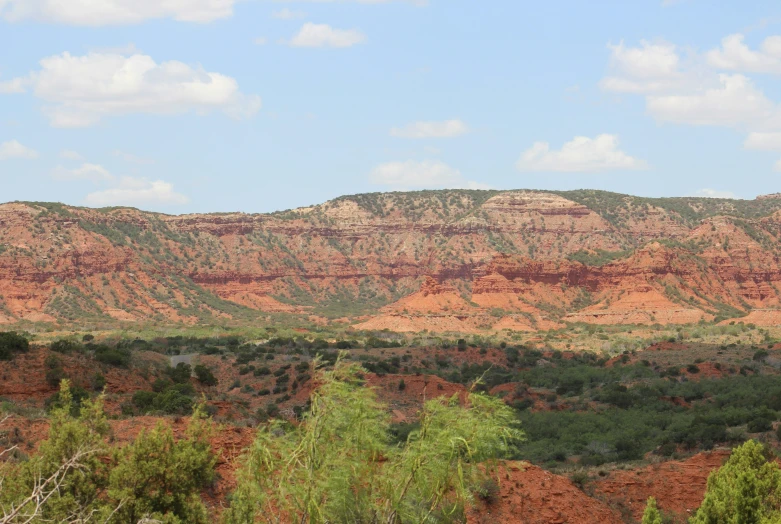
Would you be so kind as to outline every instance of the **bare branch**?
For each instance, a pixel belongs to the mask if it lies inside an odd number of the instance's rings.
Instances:
[[[9,513],[4,509],[3,514],[0,518],[0,524],[28,524],[34,521],[41,513],[44,506],[48,500],[58,492],[70,471],[84,468],[83,459],[96,451],[93,450],[79,450],[46,479],[38,478],[34,483],[32,491],[29,496],[16,505],[12,505]]]

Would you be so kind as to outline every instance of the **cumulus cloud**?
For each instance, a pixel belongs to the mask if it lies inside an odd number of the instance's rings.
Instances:
[[[204,23],[232,16],[235,0],[47,0],[0,0],[0,18],[10,22],[29,20],[80,26],[99,26],[136,24],[151,19],[170,18],[178,21]]]
[[[456,119],[444,121],[421,121],[410,124],[402,128],[392,128],[390,132],[391,136],[403,138],[419,139],[432,138],[448,138],[460,136],[468,132],[469,128],[463,121]]]
[[[218,73],[208,72],[199,66],[193,67],[178,61],[156,63],[150,56],[139,54],[128,56],[120,54],[92,53],[82,56],[74,56],[66,52],[40,60],[40,70],[31,72],[28,76],[12,80],[11,84],[20,85],[48,104],[42,109],[54,127],[86,127],[97,123],[104,117],[137,113],[160,114],[177,114],[191,111],[201,114],[214,110],[220,110],[235,118],[250,117],[262,107],[259,96],[241,94],[235,79]]]
[[[87,180],[93,182],[107,182],[114,181],[115,177],[105,168],[100,164],[84,163],[80,166],[72,169],[67,169],[62,166],[59,166],[53,170],[52,175],[56,180],[65,181]]]
[[[402,162],[391,162],[382,164],[374,168],[370,175],[370,181],[376,184],[386,185],[398,189],[423,188],[456,188],[479,189],[490,189],[488,185],[466,180],[460,171],[440,161],[427,160],[421,161],[409,161]]]
[[[25,90],[23,79],[19,78],[0,82],[0,94],[4,94],[23,93]]]
[[[735,199],[739,198],[735,194],[729,191],[716,190],[711,188],[705,188],[697,191],[695,195],[700,197],[711,198]]]
[[[655,95],[647,97],[647,110],[659,120],[696,125],[713,125],[743,127],[749,125],[765,126],[774,125],[774,121],[778,119],[778,110],[775,104],[766,98],[764,94],[756,88],[748,77],[738,74],[733,75],[721,74],[719,78],[720,86],[693,94]]]
[[[173,184],[160,180],[151,181],[143,178],[123,177],[117,187],[111,188],[90,193],[86,196],[85,201],[88,205],[99,207],[112,206],[140,206],[153,204],[164,205],[181,205],[190,201],[186,196],[175,191]]]
[[[751,132],[744,142],[744,148],[752,150],[761,150],[770,151],[781,150],[781,132]]]
[[[687,82],[687,77],[681,70],[681,59],[675,45],[665,42],[654,43],[642,40],[640,47],[626,47],[622,41],[617,45],[607,45],[611,51],[610,62],[611,74],[600,82],[601,88],[608,91],[624,93],[644,93],[664,91],[681,85]]]
[[[647,169],[647,163],[631,156],[619,149],[619,141],[616,135],[602,134],[594,138],[579,136],[564,144],[560,150],[551,150],[548,142],[537,142],[522,154],[516,165],[517,169],[521,171],[580,172],[594,172],[619,169],[624,170]]]
[[[365,41],[366,37],[363,33],[356,29],[343,30],[333,28],[326,24],[316,24],[309,22],[304,24],[297,34],[290,40],[289,45],[293,47],[320,47],[347,48]]]
[[[713,67],[724,70],[732,70],[746,72],[781,74],[781,36],[772,36],[765,39],[762,43],[759,51],[751,50],[744,42],[744,35],[738,33],[730,35],[722,39],[721,47],[710,51],[706,55],[707,60]]]
[[[33,159],[38,157],[37,151],[23,145],[15,139],[7,142],[0,143],[0,160],[19,159]]]
[[[775,35],[765,38],[754,50],[747,44],[742,33],[724,36],[719,46],[700,54],[688,50],[684,61],[679,48],[669,42],[651,43],[644,41],[637,47],[627,47],[622,43],[611,47],[609,72],[599,85],[608,92],[644,94],[647,113],[658,121],[690,125],[731,127],[748,133],[743,148],[750,150],[781,150],[781,104],[769,98],[748,74],[770,74],[781,75],[781,36]],[[781,160],[775,167],[781,171]]]

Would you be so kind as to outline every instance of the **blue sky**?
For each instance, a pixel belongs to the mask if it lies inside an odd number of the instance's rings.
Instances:
[[[171,0],[164,4],[156,0],[0,0],[0,200],[62,201],[74,205],[127,205],[171,213],[222,211],[264,212],[318,203],[340,195],[376,191],[451,187],[568,189],[595,188],[648,196],[731,196],[749,198],[781,190],[781,7],[775,2],[722,2],[718,8],[703,0],[557,1],[542,2],[451,0]]]

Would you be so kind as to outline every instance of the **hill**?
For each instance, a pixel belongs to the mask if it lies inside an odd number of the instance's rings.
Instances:
[[[597,324],[681,324],[737,318],[760,325],[777,324],[781,316],[781,243],[781,198],[774,194],[752,200],[689,198],[644,198],[591,190],[565,192],[446,190],[345,196],[316,206],[267,214],[220,213],[172,216],[126,208],[91,209],[47,203],[17,202],[0,205],[0,324],[104,325],[146,322],[248,324],[290,314],[302,322],[323,322],[340,318],[359,328],[474,333],[504,330],[533,331],[578,322]]]

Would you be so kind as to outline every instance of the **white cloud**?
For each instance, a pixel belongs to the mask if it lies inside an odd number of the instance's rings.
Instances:
[[[781,160],[778,160],[774,165],[774,171],[779,172],[781,172]]]
[[[650,114],[660,120],[685,124],[729,126],[741,127],[749,125],[766,127],[773,126],[778,117],[778,109],[763,93],[755,88],[751,80],[745,76],[737,74],[733,75],[719,74],[720,87],[709,89],[693,94],[647,96],[647,108]]]
[[[276,0],[278,1],[299,2],[322,3],[348,3],[371,4],[379,4],[390,3],[396,1],[403,1],[420,7],[428,5],[428,0]]]
[[[618,147],[618,136],[609,134],[602,134],[594,138],[579,136],[564,144],[560,150],[551,150],[548,142],[537,142],[529,149],[523,153],[516,165],[517,169],[521,171],[585,172],[595,172],[615,169],[630,170],[644,169],[648,167],[646,162],[635,158],[622,151]]]
[[[781,132],[751,132],[744,142],[744,148],[752,150],[763,150],[768,151],[781,150]]]
[[[421,139],[428,138],[449,138],[463,135],[469,131],[468,127],[463,121],[456,119],[438,122],[436,121],[421,121],[410,124],[402,128],[392,128],[390,132],[391,136],[403,138]]]
[[[709,188],[705,188],[697,191],[695,196],[709,198],[737,199],[738,197],[733,193],[729,191],[725,191],[717,190]]]
[[[295,11],[285,8],[278,11],[273,12],[272,15],[273,18],[284,20],[288,20],[299,19],[305,17],[307,13],[300,11]]]
[[[134,154],[122,151],[123,150],[116,149],[111,153],[115,156],[129,163],[145,165],[151,164],[155,163],[153,159],[138,156]]]
[[[752,51],[743,41],[745,36],[741,34],[732,34],[722,39],[721,48],[713,49],[706,54],[707,61],[715,68],[747,72],[781,74],[781,36],[772,36],[764,40],[760,47],[760,51]]]
[[[363,33],[355,29],[344,30],[340,29],[335,29],[326,24],[316,24],[309,22],[304,24],[297,34],[292,38],[288,45],[295,47],[322,47],[345,48],[364,42],[367,38]]]
[[[146,179],[127,177],[123,177],[117,187],[89,193],[85,198],[86,204],[98,207],[111,206],[134,206],[154,204],[171,205],[178,205],[185,204],[190,201],[186,196],[174,191],[173,184],[160,180],[151,181]]]
[[[647,41],[641,41],[641,47],[626,47],[622,41],[617,45],[607,45],[611,49],[610,66],[612,75],[605,78],[599,83],[602,89],[613,92],[630,93],[643,93],[665,91],[685,83],[687,79],[680,68],[681,60],[675,45],[665,42],[652,43]]]
[[[220,109],[230,116],[238,118],[251,116],[260,109],[261,103],[259,96],[241,94],[235,79],[176,61],[157,63],[149,56],[139,54],[131,55],[92,53],[82,56],[75,56],[64,53],[40,60],[41,69],[11,81],[32,90],[34,95],[48,103],[43,109],[54,127],[84,127],[98,123],[104,117],[135,113],[174,114],[192,111],[201,114]]]
[[[235,0],[0,0],[0,18],[10,22],[29,20],[81,26],[99,26],[136,24],[151,19],[170,18],[178,21],[204,23],[232,16]]]
[[[62,150],[59,154],[60,157],[67,160],[79,161],[83,159],[82,155],[75,151],[71,150]]]
[[[258,37],[254,39],[253,38],[253,43],[260,46],[264,45],[268,42],[267,38],[263,37]]]
[[[0,94],[4,94],[23,93],[25,90],[23,79],[17,78],[7,81],[0,82]]]
[[[33,159],[38,157],[37,151],[23,145],[15,139],[7,142],[0,143],[0,160],[17,159]]]
[[[426,160],[422,161],[390,162],[380,165],[374,168],[370,175],[370,181],[376,184],[387,185],[397,189],[422,188],[451,188],[490,189],[487,185],[472,181],[465,180],[460,171],[440,161]]]
[[[53,170],[52,175],[56,180],[65,181],[71,181],[86,180],[97,183],[114,181],[115,177],[105,168],[100,164],[84,163],[80,166],[73,169],[67,169],[62,166],[59,166]]]

